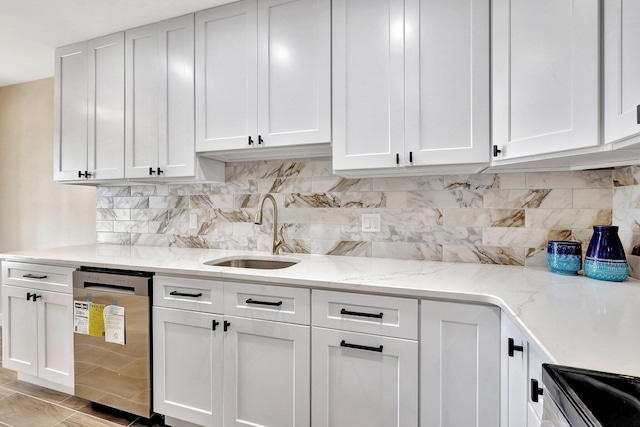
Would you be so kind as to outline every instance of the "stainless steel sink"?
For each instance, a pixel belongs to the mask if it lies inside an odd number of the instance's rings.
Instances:
[[[279,258],[281,259],[274,258],[246,257],[228,257],[226,258],[216,259],[204,262],[205,265],[241,268],[258,269],[279,269],[289,267],[298,263],[300,260],[292,258]]]

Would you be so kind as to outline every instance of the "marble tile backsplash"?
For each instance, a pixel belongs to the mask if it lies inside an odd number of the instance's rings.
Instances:
[[[553,239],[578,240],[587,245],[591,237],[593,224],[615,224],[621,227],[620,233],[629,253],[640,254],[640,168],[552,173],[521,173],[358,179],[345,179],[332,174],[330,159],[227,163],[225,184],[101,186],[97,190],[97,241],[102,243],[215,248],[269,251],[271,246],[271,206],[267,204],[263,226],[254,225],[253,220],[261,194],[272,193],[277,200],[280,228],[285,240],[284,252],[541,266],[546,263],[546,241]],[[360,216],[364,213],[380,213],[382,230],[377,233],[362,233]],[[189,228],[191,215],[197,215],[197,228]]]

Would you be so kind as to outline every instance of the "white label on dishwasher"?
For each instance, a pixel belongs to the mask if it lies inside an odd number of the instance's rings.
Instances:
[[[125,345],[125,307],[114,305],[109,305],[104,308],[105,341],[122,345]]]
[[[81,334],[88,334],[88,320],[89,314],[90,302],[84,301],[74,301],[74,332]]]

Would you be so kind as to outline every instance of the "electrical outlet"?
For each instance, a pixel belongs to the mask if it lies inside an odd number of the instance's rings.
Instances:
[[[362,214],[362,232],[381,232],[381,225],[380,214]]]
[[[192,229],[197,229],[198,227],[198,221],[197,214],[193,213],[191,213],[189,219],[189,228]]]

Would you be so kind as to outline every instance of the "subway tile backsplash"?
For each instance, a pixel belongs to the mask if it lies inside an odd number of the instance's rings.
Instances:
[[[272,193],[277,200],[280,228],[285,238],[284,252],[538,266],[545,266],[546,241],[554,239],[580,240],[586,248],[595,223],[620,225],[620,235],[627,250],[633,276],[640,256],[640,168],[634,167],[591,171],[493,174],[357,179],[347,179],[333,175],[330,159],[298,160],[227,163],[225,184],[101,186],[97,190],[97,241],[103,243],[235,249],[269,251],[271,246],[271,206],[267,203],[263,226],[254,225],[253,220],[261,194]],[[380,213],[382,230],[377,233],[363,233],[360,226],[362,213]],[[190,228],[190,216],[196,214],[197,228]]]

